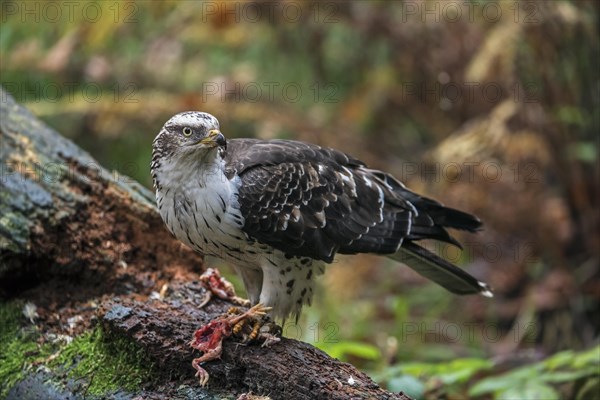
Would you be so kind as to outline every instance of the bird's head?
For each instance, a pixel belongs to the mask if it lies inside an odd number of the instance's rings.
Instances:
[[[213,150],[225,150],[227,144],[224,135],[220,132],[218,120],[210,114],[196,111],[187,111],[175,115],[166,122],[153,142],[153,151],[159,153],[163,156],[181,156],[192,153],[201,155],[210,153]]]

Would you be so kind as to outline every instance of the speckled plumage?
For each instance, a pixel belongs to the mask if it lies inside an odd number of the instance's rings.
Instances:
[[[422,239],[435,239],[459,245],[448,233],[446,227],[474,231],[481,225],[477,218],[415,194],[390,175],[370,169],[357,159],[336,150],[296,141],[280,140],[235,139],[225,142],[216,119],[208,113],[186,112],[175,116],[167,122],[153,143],[152,173],[159,211],[169,230],[180,240],[200,253],[221,258],[231,263],[242,277],[252,303],[260,302],[273,308],[273,316],[282,318],[299,314],[303,305],[311,302],[314,277],[323,272],[325,263],[331,263],[335,254],[378,253],[403,262],[456,294],[479,293],[490,295],[489,288],[462,270],[417,245],[415,241]]]

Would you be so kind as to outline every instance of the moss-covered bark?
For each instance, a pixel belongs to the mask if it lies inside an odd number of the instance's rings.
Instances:
[[[119,394],[122,398],[133,397],[145,387],[149,387],[156,379],[156,370],[140,346],[127,339],[114,336],[109,338],[100,325],[74,338],[67,336],[45,336],[42,328],[26,318],[23,312],[29,306],[20,301],[11,301],[0,304],[0,383],[0,398],[17,399],[32,398],[61,398],[85,393],[85,397],[93,398]]]

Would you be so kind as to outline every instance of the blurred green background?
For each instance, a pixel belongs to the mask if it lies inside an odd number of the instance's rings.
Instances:
[[[285,324],[284,334],[312,343],[332,355],[355,364],[391,390],[404,390],[418,398],[592,398],[600,387],[599,306],[600,293],[599,254],[599,75],[598,4],[594,1],[455,2],[433,1],[393,1],[317,2],[295,0],[280,2],[175,1],[153,2],[45,2],[1,1],[0,84],[37,115],[88,151],[105,166],[151,187],[149,168],[152,140],[169,116],[188,109],[208,111],[218,117],[226,137],[295,138],[341,149],[404,180],[412,189],[478,215],[486,224],[479,235],[459,235],[466,245],[463,253],[442,246],[435,249],[494,287],[496,298],[455,297],[407,269],[370,256],[339,257],[322,279],[313,307],[307,308],[299,324]],[[240,280],[228,274],[241,290]]]

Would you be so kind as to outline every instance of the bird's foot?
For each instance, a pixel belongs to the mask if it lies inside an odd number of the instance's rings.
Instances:
[[[235,337],[240,339],[242,343],[247,343],[258,340],[263,342],[262,346],[264,347],[279,341],[279,337],[281,334],[281,328],[274,323],[266,313],[272,309],[270,307],[266,307],[259,304],[249,309],[250,314],[236,323],[232,328],[232,332]],[[231,313],[240,313],[240,310],[233,306],[228,312]]]
[[[207,290],[204,298],[199,307],[202,308],[211,300],[214,295],[221,299],[246,307],[250,307],[250,301],[237,296],[233,285],[223,277],[217,269],[213,268],[208,268],[200,277],[200,281]]]
[[[209,374],[200,364],[219,358],[222,352],[222,343],[225,338],[234,335],[241,337],[244,343],[249,342],[253,340],[262,338],[271,344],[280,340],[276,336],[268,332],[262,332],[262,327],[268,322],[266,314],[271,308],[258,304],[245,311],[235,307],[230,308],[226,314],[212,321],[195,331],[190,346],[205,353],[192,361],[192,365],[197,371],[195,376],[199,378],[201,386],[205,386],[209,378]]]
[[[205,357],[210,353],[205,353],[202,357],[196,358],[192,361],[192,365],[197,371],[195,375],[199,380],[200,385],[203,387],[208,383],[210,377],[207,371],[200,364],[214,359],[219,357],[215,357],[209,358]]]
[[[281,338],[275,334],[268,332],[260,332],[259,335],[259,339],[263,340],[261,347],[267,348],[276,343],[280,342]],[[281,331],[281,328],[277,327],[279,330],[279,335]]]

